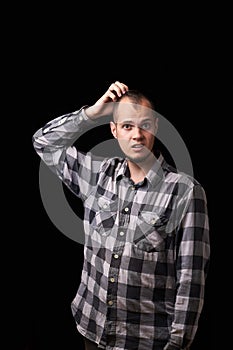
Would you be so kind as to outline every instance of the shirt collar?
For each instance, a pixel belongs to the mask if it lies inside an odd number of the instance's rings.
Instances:
[[[167,166],[167,164],[162,154],[159,152],[152,167],[147,174],[146,177],[148,181],[151,185],[154,185],[159,182],[164,178],[164,171]],[[119,163],[119,167],[116,172],[116,180],[118,180],[124,176],[130,178],[130,174],[127,162],[127,158],[121,163]]]
[[[123,176],[130,177],[129,169],[128,166],[127,161],[125,158],[124,161],[121,163],[119,163],[119,166],[116,172],[116,180],[119,180]]]
[[[147,172],[146,178],[147,178],[149,183],[154,186],[156,184],[161,181],[164,177],[164,167],[166,164],[166,163],[162,154],[160,152],[157,157],[156,156],[155,161],[148,173]]]

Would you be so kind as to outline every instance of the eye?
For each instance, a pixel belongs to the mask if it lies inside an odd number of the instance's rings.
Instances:
[[[134,125],[128,124],[124,124],[123,123],[122,128],[126,130],[131,130],[133,126]]]
[[[147,122],[146,122],[142,124],[141,127],[141,128],[145,130],[149,130],[151,127],[151,123]]]

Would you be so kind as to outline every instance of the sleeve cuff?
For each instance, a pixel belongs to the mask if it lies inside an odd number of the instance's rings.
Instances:
[[[88,120],[89,120],[89,119],[86,114],[85,112],[85,108],[89,107],[87,106],[89,105],[85,105],[83,106],[79,109],[73,112],[72,115],[78,115],[82,117],[81,119]]]

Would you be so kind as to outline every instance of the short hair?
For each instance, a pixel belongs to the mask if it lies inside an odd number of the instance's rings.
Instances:
[[[123,99],[128,98],[134,103],[136,104],[140,104],[143,100],[147,100],[151,106],[152,109],[154,109],[154,105],[151,99],[147,96],[141,92],[135,89],[131,89],[131,90],[126,91],[118,100],[117,102],[121,102]]]
[[[113,120],[115,120],[116,115],[119,104],[119,103],[125,99],[129,99],[133,104],[137,104],[139,105],[144,101],[146,100],[150,106],[148,107],[152,109],[150,110],[154,110],[154,104],[150,98],[143,93],[135,89],[131,89],[127,91],[118,98],[117,103],[114,104],[113,116]]]

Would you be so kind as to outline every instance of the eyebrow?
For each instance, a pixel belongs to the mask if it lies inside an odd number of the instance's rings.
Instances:
[[[124,120],[126,121],[116,122],[114,123],[117,124],[128,124],[126,123],[130,124],[130,123],[134,124],[136,123],[132,120]],[[146,119],[140,121],[140,124],[142,124],[142,123],[150,121],[150,122],[154,120],[150,118],[146,118]]]

